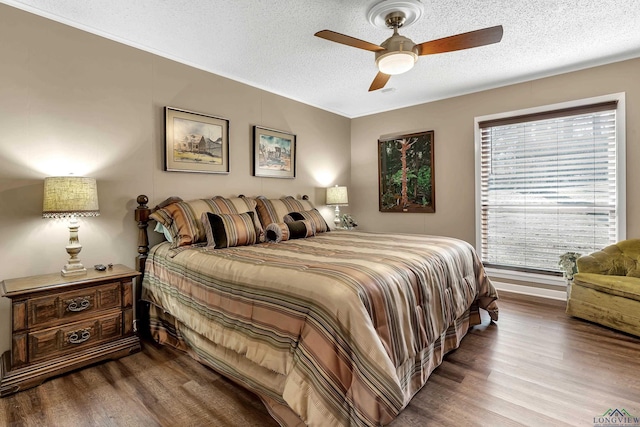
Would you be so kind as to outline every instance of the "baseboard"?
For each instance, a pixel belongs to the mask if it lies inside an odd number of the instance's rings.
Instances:
[[[565,289],[559,290],[518,285],[492,280],[492,283],[497,290],[502,291],[515,293],[552,299],[566,301],[567,295]]]

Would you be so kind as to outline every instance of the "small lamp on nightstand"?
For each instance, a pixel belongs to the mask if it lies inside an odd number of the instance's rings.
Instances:
[[[96,179],[84,177],[66,176],[68,177],[51,177],[45,178],[44,185],[43,212],[43,218],[70,218],[69,226],[70,234],[69,244],[65,247],[70,258],[62,270],[62,276],[68,276],[86,274],[86,269],[77,257],[83,247],[79,244],[78,233],[79,225],[76,217],[99,216],[99,210]]]
[[[341,222],[340,215],[340,210],[339,206],[348,206],[348,194],[346,186],[340,186],[336,185],[333,187],[328,187],[326,190],[326,204],[330,206],[335,206],[335,214],[334,223],[336,227],[339,227]]]

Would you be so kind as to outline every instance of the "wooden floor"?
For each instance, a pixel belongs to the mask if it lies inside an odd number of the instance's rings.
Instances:
[[[487,317],[465,337],[459,349],[447,356],[444,363],[434,371],[429,381],[391,426],[554,426],[594,426],[594,417],[602,416],[608,409],[624,409],[633,416],[640,417],[640,339],[593,324],[565,316],[563,302],[501,293],[500,319],[497,324],[490,323]],[[116,361],[107,362],[50,380],[38,387],[0,400],[0,425],[25,426],[276,426],[259,399],[184,355],[163,347],[145,344],[142,352]]]

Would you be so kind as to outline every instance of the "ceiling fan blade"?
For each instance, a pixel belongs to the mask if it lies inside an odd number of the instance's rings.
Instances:
[[[500,42],[503,35],[503,27],[500,25],[483,29],[460,34],[422,43],[417,45],[418,49],[419,55],[425,55],[442,53],[460,50],[482,46]]]
[[[374,52],[384,50],[384,48],[380,46],[349,36],[345,35],[329,30],[322,30],[314,34],[315,36],[331,41],[339,43],[361,49]]]
[[[378,72],[378,73],[374,79],[369,89],[369,92],[381,89],[386,85],[391,76],[387,74],[380,72]]]

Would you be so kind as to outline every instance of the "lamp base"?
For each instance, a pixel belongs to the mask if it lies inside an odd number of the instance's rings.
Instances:
[[[61,271],[62,276],[66,277],[69,276],[82,275],[87,273],[86,269],[80,261],[80,260],[77,256],[80,251],[82,247],[80,244],[71,244],[66,247],[67,253],[71,256],[67,261],[67,263]]]
[[[335,208],[335,214],[334,221],[335,227],[336,229],[340,227],[342,220],[341,222],[340,214],[340,210],[338,205],[336,205]]]
[[[70,256],[67,263],[61,271],[62,276],[66,277],[69,276],[82,275],[87,273],[87,271],[80,261],[78,255],[81,251],[82,247],[78,239],[78,230],[79,226],[74,215],[71,220],[69,225],[70,233],[70,238],[69,243],[66,247],[66,251]]]
[[[65,265],[63,269],[61,271],[61,275],[65,277],[70,276],[83,275],[87,273],[86,269],[83,265],[79,263],[80,264],[69,264]]]

